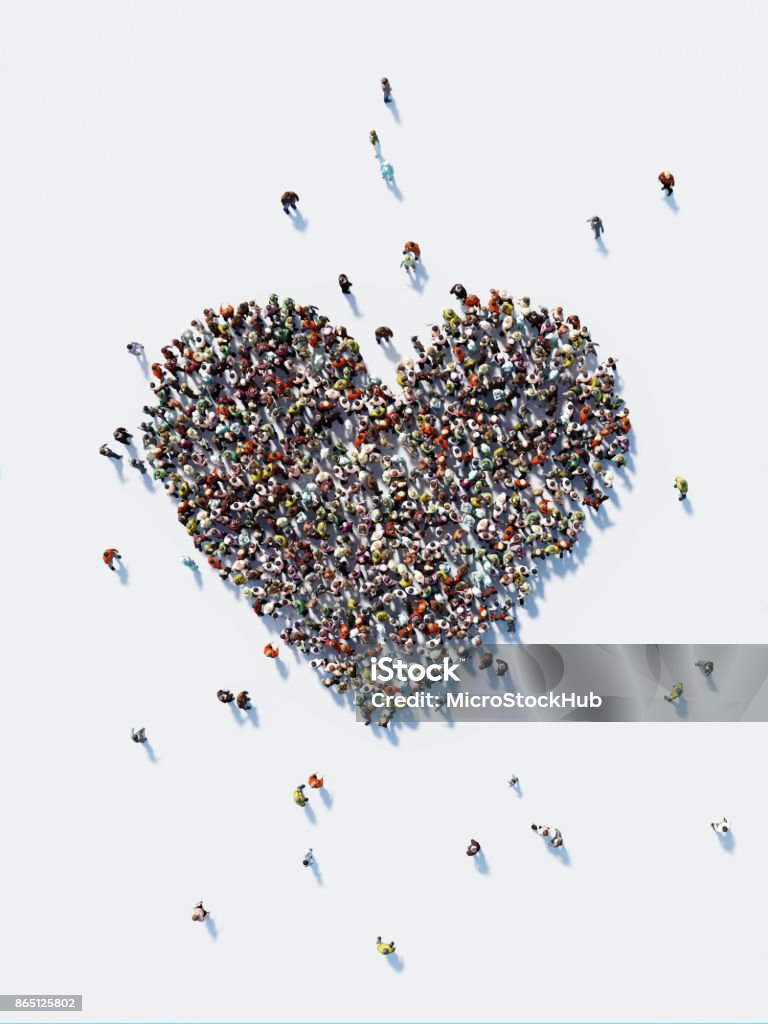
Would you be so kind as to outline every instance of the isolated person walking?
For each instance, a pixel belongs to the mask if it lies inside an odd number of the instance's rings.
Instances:
[[[672,703],[678,700],[682,695],[684,691],[684,687],[682,683],[678,682],[673,685],[668,696],[666,693],[664,696],[665,701]]]
[[[675,183],[675,179],[672,173],[668,171],[663,171],[658,175],[658,179],[662,187],[662,191],[664,191],[667,196],[672,196]]]
[[[111,571],[116,571],[115,560],[119,561],[122,557],[117,548],[108,548],[103,551],[102,559]]]
[[[594,237],[596,241],[599,241],[602,234],[604,234],[604,226],[600,217],[596,215],[587,220],[590,225],[594,233]]]
[[[203,922],[210,913],[203,907],[203,902],[199,901],[193,908],[192,920],[195,922]]]

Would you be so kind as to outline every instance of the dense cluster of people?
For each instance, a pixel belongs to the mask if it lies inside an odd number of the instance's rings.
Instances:
[[[536,562],[571,553],[590,512],[607,499],[616,469],[625,465],[631,427],[629,412],[616,392],[615,360],[599,361],[590,332],[577,316],[493,289],[485,303],[458,284],[451,290],[461,308],[446,308],[426,347],[414,337],[414,356],[398,364],[396,393],[368,372],[357,341],[314,308],[272,294],[263,307],[252,301],[210,310],[162,349],[163,361],[151,364],[153,403],[144,407],[143,448],[153,475],[178,502],[178,518],[213,571],[242,590],[257,615],[285,619],[282,641],[337,664],[361,649],[386,640],[409,654],[417,644],[480,638],[496,620],[515,630],[515,603],[524,603],[537,575]]]

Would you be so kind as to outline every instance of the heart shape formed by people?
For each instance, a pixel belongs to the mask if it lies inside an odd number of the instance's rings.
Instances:
[[[570,554],[584,528],[587,507],[596,513],[613,484],[614,468],[626,465],[631,423],[616,389],[615,360],[598,361],[595,343],[579,318],[492,290],[486,305],[475,295],[462,295],[461,310],[445,309],[426,346],[414,337],[414,354],[397,366],[397,392],[369,373],[357,342],[314,308],[272,295],[262,308],[253,301],[209,311],[163,349],[164,363],[153,363],[155,406],[145,406],[144,445],[155,476],[178,501],[178,518],[219,577],[242,590],[256,614],[283,620],[282,641],[342,668],[374,644],[388,641],[409,654],[417,645],[470,640],[476,644],[495,621],[514,631],[516,608],[532,590],[537,574],[536,561]]]

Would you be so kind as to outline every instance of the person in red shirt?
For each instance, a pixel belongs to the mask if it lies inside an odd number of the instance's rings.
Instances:
[[[117,571],[114,562],[116,560],[121,560],[121,555],[117,549],[113,548],[108,548],[103,553],[102,557],[104,564],[108,566],[113,571]]]
[[[657,176],[662,186],[662,190],[670,197],[673,193],[673,189],[675,184],[675,180],[672,173],[668,171],[663,171]]]
[[[403,251],[403,256],[409,253],[413,255],[417,261],[420,259],[421,251],[418,243],[411,241],[406,241]]]
[[[322,788],[324,784],[324,780],[322,777],[318,777],[317,773],[314,773],[308,777],[308,783],[311,788]]]

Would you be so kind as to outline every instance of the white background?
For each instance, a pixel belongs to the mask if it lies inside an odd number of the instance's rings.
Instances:
[[[454,280],[486,296],[491,285],[581,313],[605,355],[616,355],[635,430],[635,472],[616,494],[576,571],[551,580],[521,630],[526,642],[759,642],[765,639],[764,445],[765,5],[756,2],[299,4],[2,2],[0,27],[2,107],[2,508],[3,650],[0,883],[0,989],[5,992],[83,992],[86,1020],[765,1020],[765,725],[433,725],[392,733],[355,724],[289,651],[275,665],[261,656],[267,630],[211,573],[198,585],[178,559],[192,549],[167,499],[126,465],[123,479],[96,451],[117,425],[135,426],[149,392],[126,342],[142,340],[151,357],[206,306],[281,293],[319,306],[358,337],[368,360],[393,382],[395,365],[373,344],[373,327],[391,325],[401,354],[449,302]],[[332,805],[311,797],[314,820],[291,802],[292,788],[315,770],[325,774]],[[398,267],[404,240],[419,240],[429,280],[419,294]],[[215,701],[217,687],[250,688],[257,708],[256,726]],[[530,830],[532,820],[562,828],[571,862],[562,864]],[[403,197],[387,192],[366,136],[376,127]],[[297,232],[278,205],[284,188],[298,191],[307,228]],[[734,850],[722,850],[708,822],[725,813],[734,821]],[[124,553],[127,584],[101,565],[101,550],[114,544]],[[677,212],[663,200],[655,176],[665,167],[675,172]],[[352,279],[361,317],[353,316],[335,281],[342,270]],[[607,255],[597,251],[585,219],[603,217]],[[380,75],[391,77],[399,119],[381,103]],[[130,727],[146,725],[156,759],[129,740]],[[463,852],[472,836],[488,855],[486,875]],[[398,942],[399,963],[375,954],[377,934]],[[203,897],[216,929],[191,923],[192,904]],[[678,504],[672,482],[678,472],[690,479],[690,507]],[[306,846],[315,847],[322,883],[300,864]],[[504,783],[511,771],[522,777],[521,798]]]

